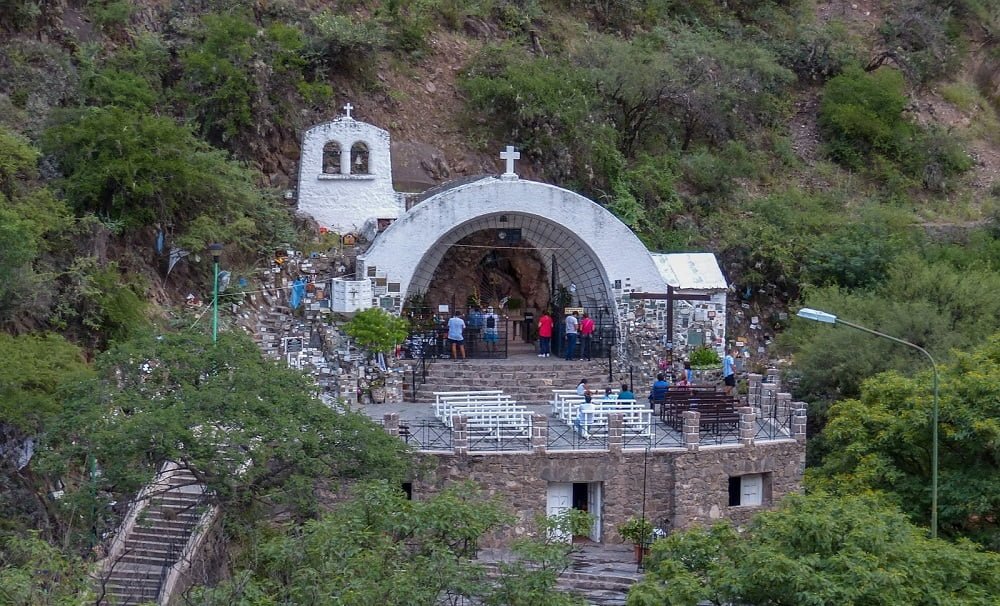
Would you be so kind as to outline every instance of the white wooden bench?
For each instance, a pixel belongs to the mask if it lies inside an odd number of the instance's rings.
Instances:
[[[449,411],[452,404],[457,403],[486,402],[507,402],[511,401],[511,396],[504,395],[502,390],[483,390],[481,391],[443,392],[433,392],[435,396],[434,413],[436,417],[441,418],[450,417]]]
[[[517,405],[517,402],[509,396],[498,396],[491,399],[469,399],[443,402],[439,405],[435,406],[435,416],[450,425],[450,419],[457,414],[461,414],[461,410],[482,410],[486,411],[495,410],[505,410]]]
[[[649,437],[653,435],[652,412],[646,405],[635,400],[614,400],[610,401],[592,401],[592,408],[589,421],[585,425],[589,433],[601,433],[602,429],[606,431],[609,414],[621,414],[623,421],[623,430],[626,435],[644,436]],[[564,403],[565,420],[568,424],[575,425],[583,399],[571,400],[567,399]]]
[[[521,411],[495,411],[467,413],[460,415],[465,417],[470,438],[489,439],[498,441],[508,439],[530,440],[532,423],[531,419],[532,413],[523,407]]]
[[[550,402],[552,416],[564,420],[571,420],[576,417],[569,417],[565,416],[568,402],[575,402],[579,403],[584,400],[584,396],[578,395],[575,389],[552,389],[553,398]],[[600,401],[603,396],[592,394],[592,402],[596,403]],[[613,390],[613,393],[617,395],[618,390]]]
[[[447,416],[441,417],[442,422],[448,427],[452,427],[454,417],[459,416],[463,416],[469,418],[494,415],[530,413],[525,406],[519,405],[514,401],[498,403],[457,403],[452,405],[448,411]]]

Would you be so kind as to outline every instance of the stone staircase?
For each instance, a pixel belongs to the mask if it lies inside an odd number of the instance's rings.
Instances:
[[[207,508],[204,486],[186,469],[173,466],[163,470],[136,502],[104,562],[103,571],[98,582],[98,593],[105,592],[98,604],[112,606],[125,606],[150,602],[156,603],[173,567],[180,561],[193,534]]]
[[[433,391],[458,391],[499,389],[512,396],[520,403],[531,404],[543,404],[551,400],[551,389],[576,387],[581,378],[586,378],[594,393],[601,392],[605,386],[616,386],[620,381],[616,375],[614,384],[608,382],[607,360],[576,360],[569,362],[557,357],[538,358],[529,344],[511,344],[507,360],[428,360],[426,382],[417,386],[416,401],[428,402],[434,400]]]
[[[638,571],[633,559],[632,546],[588,544],[570,556],[572,561],[570,567],[561,574],[557,580],[557,587],[563,591],[583,596],[589,606],[624,606],[630,586],[642,579],[643,573]],[[496,560],[510,557],[500,555],[493,550],[485,550],[493,553],[480,553],[480,561],[489,576],[498,575],[499,569]]]

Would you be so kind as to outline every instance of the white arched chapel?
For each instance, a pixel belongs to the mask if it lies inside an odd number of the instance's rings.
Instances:
[[[572,288],[577,303],[614,310],[622,326],[639,319],[647,325],[667,321],[665,301],[632,299],[631,293],[667,293],[667,287],[711,295],[707,302],[676,301],[674,308],[675,341],[683,347],[691,333],[706,343],[721,349],[725,342],[726,281],[711,253],[651,254],[633,232],[603,206],[561,187],[518,178],[514,164],[519,156],[512,146],[500,154],[506,165],[505,173],[443,187],[406,211],[403,195],[393,191],[388,132],[350,117],[350,103],[343,117],[312,127],[304,133],[299,171],[298,210],[335,232],[360,234],[374,241],[359,257],[356,279],[370,281],[373,295],[371,303],[399,313],[407,297],[425,293],[448,250],[470,235],[488,232],[501,246],[505,237],[515,238],[520,246],[530,245],[544,261],[550,276],[554,273],[560,285]]]

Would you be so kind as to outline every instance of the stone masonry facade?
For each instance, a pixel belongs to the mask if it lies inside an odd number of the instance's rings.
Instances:
[[[805,460],[805,440],[776,441],[685,449],[669,449],[547,452],[543,451],[510,453],[425,453],[428,472],[413,481],[413,496],[418,499],[437,492],[450,483],[470,480],[482,487],[486,493],[501,500],[516,516],[517,522],[503,535],[491,537],[482,546],[504,545],[535,530],[535,519],[546,514],[547,492],[550,483],[603,483],[602,542],[620,542],[616,527],[630,518],[641,515],[645,498],[645,517],[664,530],[683,528],[728,519],[744,525],[754,513],[770,507],[786,495],[799,491]],[[759,506],[729,506],[729,478],[746,474],[764,474],[763,503]]]

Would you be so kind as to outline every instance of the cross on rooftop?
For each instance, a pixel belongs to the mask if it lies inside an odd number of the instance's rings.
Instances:
[[[504,175],[508,176],[517,174],[514,171],[514,161],[520,158],[520,153],[516,151],[513,146],[508,145],[504,151],[500,153],[500,157],[506,161],[506,170]]]
[[[347,119],[348,118],[352,118],[351,113],[351,112],[354,108],[354,107],[351,103],[347,103],[343,108],[345,110]]]

